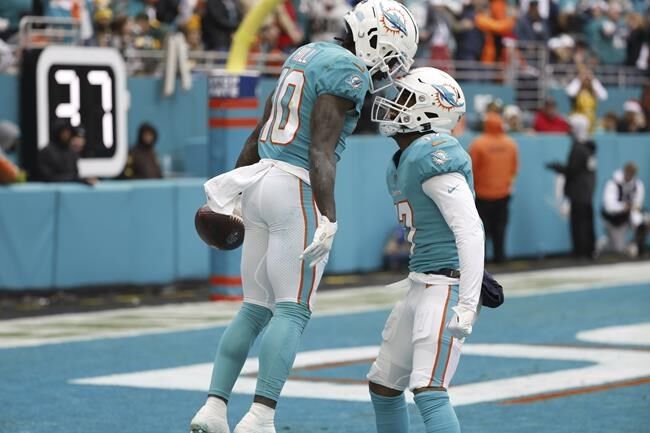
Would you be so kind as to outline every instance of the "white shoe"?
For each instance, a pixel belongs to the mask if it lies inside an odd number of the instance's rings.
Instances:
[[[201,407],[192,420],[190,427],[190,433],[230,433],[226,415],[226,403],[216,397],[209,397],[205,405]]]
[[[232,433],[276,433],[274,422],[274,418],[275,410],[258,403],[253,403],[251,408],[237,425]]]

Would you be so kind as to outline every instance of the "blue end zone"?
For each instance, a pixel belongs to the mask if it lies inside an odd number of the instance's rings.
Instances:
[[[0,432],[65,433],[154,431],[159,432],[185,432],[193,414],[206,398],[204,392],[71,384],[74,379],[184,366],[211,362],[222,328],[0,350],[0,377],[2,382]],[[646,284],[541,296],[508,299],[502,309],[482,312],[469,345],[505,343],[568,346],[591,346],[576,339],[576,332],[609,326],[648,322],[647,307],[650,303],[650,286]],[[457,411],[464,433],[498,432],[503,433],[637,433],[648,432],[648,403],[650,387],[647,383],[517,404],[504,404],[500,401],[460,406]],[[277,432],[339,432],[374,433],[373,412],[370,403],[319,399],[285,398],[278,403]],[[378,345],[380,331],[389,311],[314,317],[305,332],[301,351],[320,349]],[[521,359],[463,355],[454,382],[456,386],[473,382],[575,368],[590,363],[549,360]],[[350,366],[296,372],[305,377],[349,378],[362,380],[369,364],[361,362]],[[248,407],[252,399],[250,395],[235,394],[231,400],[229,415],[232,428]],[[423,433],[423,426],[415,408],[411,405],[412,433]],[[646,353],[650,348],[642,347],[638,353]]]

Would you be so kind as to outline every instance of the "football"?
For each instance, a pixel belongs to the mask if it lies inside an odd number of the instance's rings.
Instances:
[[[195,217],[195,227],[198,234],[203,241],[210,246],[222,250],[232,250],[237,248],[242,245],[245,233],[243,220],[236,216],[217,213],[213,212],[207,205],[204,205],[197,210]]]

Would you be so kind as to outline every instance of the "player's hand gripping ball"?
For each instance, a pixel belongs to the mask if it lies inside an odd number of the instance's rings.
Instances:
[[[197,210],[195,217],[195,228],[201,239],[210,246],[222,250],[232,250],[241,246],[243,242],[245,233],[243,221],[240,217],[233,215],[227,215],[213,212],[207,205],[204,205]]]

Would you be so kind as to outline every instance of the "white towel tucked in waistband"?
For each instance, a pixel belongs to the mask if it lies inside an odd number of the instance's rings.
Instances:
[[[410,272],[408,278],[411,280],[419,283],[435,285],[455,285],[459,284],[460,279],[456,278],[451,278],[443,275],[431,274],[427,274],[415,272]]]
[[[204,184],[204,189],[206,194],[208,207],[214,212],[230,215],[237,206],[239,195],[248,188],[260,180],[274,167],[300,178],[304,182],[310,184],[309,177],[309,173],[306,169],[281,161],[270,159],[262,159],[258,163],[238,168],[212,178]]]

